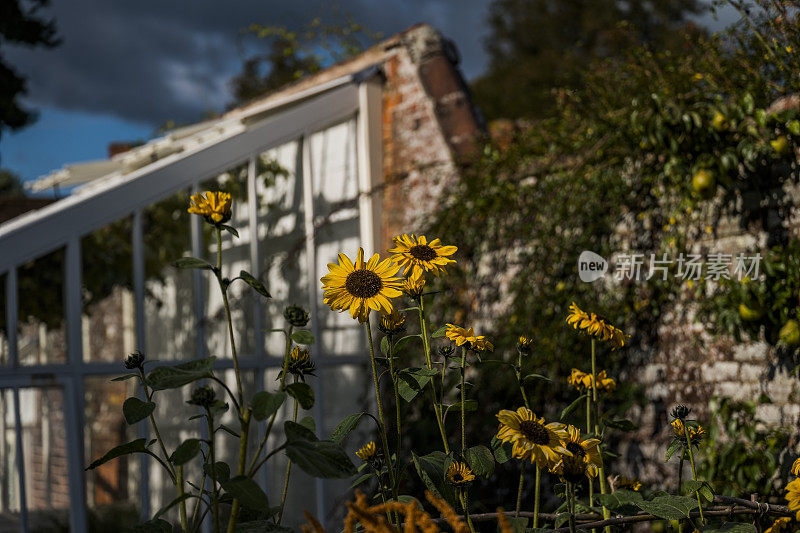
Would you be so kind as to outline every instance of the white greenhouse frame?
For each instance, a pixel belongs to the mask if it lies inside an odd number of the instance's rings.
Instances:
[[[69,522],[71,532],[87,531],[87,514],[84,451],[84,377],[121,374],[121,363],[83,361],[81,237],[108,224],[132,214],[133,284],[136,348],[146,352],[145,323],[145,281],[142,224],[143,209],[182,190],[198,190],[199,184],[238,164],[248,162],[249,214],[250,235],[257,236],[256,158],[266,150],[297,140],[302,150],[302,177],[307,270],[312,331],[318,339],[319,326],[315,318],[321,305],[319,282],[315,278],[315,252],[311,157],[308,139],[311,134],[339,122],[355,119],[359,206],[360,241],[367,252],[375,251],[380,208],[370,195],[382,178],[381,127],[382,79],[375,66],[356,74],[342,77],[261,107],[245,109],[246,116],[226,120],[222,134],[192,149],[173,154],[130,173],[112,175],[46,207],[0,225],[0,275],[6,274],[5,283],[9,364],[0,366],[0,388],[13,390],[19,490],[21,531],[28,531],[19,393],[21,388],[51,386],[62,387],[64,400],[63,408],[67,440],[69,493],[71,504]],[[67,363],[32,366],[19,365],[17,350],[18,305],[17,270],[22,264],[62,247],[66,247],[64,291]],[[254,314],[257,339],[254,357],[240,359],[242,369],[256,370],[256,385],[261,391],[266,370],[280,366],[280,358],[265,356],[260,302],[256,300]],[[193,270],[197,351],[204,352],[203,312],[201,271]],[[143,453],[138,467],[142,479],[139,501],[142,517],[150,517],[149,470]],[[318,348],[314,354],[318,366],[337,366],[364,362],[357,354],[331,356]],[[201,256],[201,217],[191,217],[192,253]],[[259,241],[256,236],[250,239],[250,273],[259,277]],[[323,481],[317,480],[316,513],[322,517],[328,504]],[[325,400],[323,392],[317,384],[315,418],[319,417]],[[216,370],[232,368],[232,359],[217,359]]]

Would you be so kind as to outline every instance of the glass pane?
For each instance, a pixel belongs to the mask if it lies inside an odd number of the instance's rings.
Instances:
[[[14,416],[14,397],[12,389],[0,389],[0,531],[19,531],[20,526],[19,515],[21,509],[18,464],[18,455]]]
[[[124,355],[135,349],[135,320],[132,273],[131,216],[103,227],[81,239],[83,275],[82,307],[83,341],[83,357],[85,361],[121,361]]]
[[[232,216],[228,224],[234,227],[239,233],[238,239],[226,231],[222,231],[223,272],[226,277],[235,278],[241,270],[252,271],[250,264],[250,240],[248,206],[247,165],[243,164],[233,168],[213,180],[201,184],[201,190],[218,190],[229,192],[233,198]],[[234,336],[239,357],[249,356],[254,353],[254,343],[256,334],[253,321],[255,300],[257,293],[248,285],[239,279],[229,287],[227,292],[234,330]],[[203,275],[206,286],[206,306],[205,313],[208,353],[220,357],[231,357],[230,342],[222,297],[216,278],[212,275]],[[210,225],[204,223],[203,228],[205,243],[206,260],[213,264],[217,263],[217,246],[216,233]]]
[[[86,472],[87,503],[96,531],[108,531],[130,527],[138,522],[139,455],[126,455],[104,464],[97,468]],[[84,435],[85,465],[100,457],[112,448],[138,438],[135,426],[129,426],[123,418],[122,406],[126,398],[134,394],[134,388],[138,382],[134,380],[111,382],[109,376],[87,377],[84,384],[86,426]]]
[[[29,513],[30,529],[34,531],[58,531],[67,529],[69,522],[70,499],[67,461],[68,461],[63,407],[64,401],[62,390],[55,387],[19,389],[27,505]]]
[[[299,174],[301,153],[298,142],[294,141],[263,153],[258,157],[256,185],[257,196],[259,249],[261,268],[265,275],[272,298],[264,302],[264,329],[285,328],[283,312],[288,305],[298,305],[308,309],[309,301],[307,257],[306,251],[302,178]],[[284,350],[284,339],[280,333],[265,333],[265,354],[282,358]]]
[[[26,296],[19,299],[18,352],[20,364],[29,365],[66,362],[66,338],[64,292],[64,278],[65,248],[60,249],[20,266],[18,270],[18,294]]]
[[[179,193],[146,209],[143,214],[143,238],[145,261],[145,335],[149,360],[192,359],[196,357],[196,330],[193,309],[193,279],[191,270],[172,268],[171,262],[183,256],[191,256],[190,214],[187,212],[189,193]]]
[[[8,334],[6,312],[6,286],[7,274],[5,273],[0,274],[0,365],[9,364],[9,359]]]

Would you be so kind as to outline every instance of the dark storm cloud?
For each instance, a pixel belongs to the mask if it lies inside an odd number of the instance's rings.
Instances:
[[[181,122],[199,120],[207,111],[219,111],[231,100],[227,81],[238,71],[243,55],[237,44],[237,35],[242,28],[254,22],[297,27],[316,15],[330,12],[321,1],[185,0],[55,0],[49,11],[55,19],[64,44],[53,50],[10,49],[4,52],[14,66],[29,78],[29,101],[37,106],[49,106],[72,110],[108,113],[124,118],[159,125],[170,119]],[[462,56],[462,67],[469,78],[482,70],[485,58],[481,41],[485,26],[485,16],[490,0],[341,0],[336,3],[339,12],[348,13],[371,29],[391,35],[417,22],[428,22],[456,41]]]

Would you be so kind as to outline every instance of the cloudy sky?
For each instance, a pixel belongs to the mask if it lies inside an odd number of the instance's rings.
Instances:
[[[331,16],[330,0],[166,0],[54,0],[48,12],[55,20],[64,44],[54,49],[5,48],[2,53],[29,81],[29,96],[25,101],[40,112],[38,122],[16,134],[5,133],[0,140],[0,163],[28,181],[70,162],[104,158],[109,141],[151,138],[155,128],[169,120],[189,122],[201,119],[205,113],[221,111],[231,99],[227,82],[239,69],[242,59],[254,50],[255,41],[238,39],[240,30],[252,23],[298,27],[317,15]],[[337,0],[337,10],[388,36],[418,22],[429,22],[455,41],[462,57],[462,68],[468,79],[482,72],[487,60],[482,44],[486,36],[485,16],[492,0]]]

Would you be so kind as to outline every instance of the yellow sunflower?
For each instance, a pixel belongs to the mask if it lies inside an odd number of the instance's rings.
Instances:
[[[361,459],[366,462],[372,459],[376,454],[376,446],[373,440],[363,446],[355,452],[357,456]]]
[[[544,418],[537,417],[532,411],[525,407],[519,407],[517,411],[503,410],[496,415],[501,424],[496,437],[503,442],[513,443],[512,453],[513,457],[521,459],[529,459],[541,468],[549,469],[558,461],[562,439],[566,437],[563,424],[557,423],[547,424]]]
[[[562,452],[553,470],[567,481],[575,484],[585,477],[592,478],[597,476],[602,463],[599,447],[600,440],[592,438],[583,439],[579,429],[571,425],[566,430],[566,435],[561,442]]]
[[[591,373],[585,373],[575,368],[573,368],[570,375],[567,379],[568,384],[581,391],[591,390],[593,387],[593,377]],[[601,370],[597,375],[598,391],[607,392],[613,392],[616,388],[616,382],[612,378],[608,378],[605,370]]]
[[[355,264],[343,253],[338,254],[339,263],[328,263],[329,273],[321,278],[324,292],[323,301],[333,309],[342,312],[348,310],[352,317],[363,323],[367,321],[371,309],[383,313],[391,313],[393,309],[391,299],[400,296],[402,279],[396,276],[400,268],[388,259],[381,261],[378,254],[374,254],[366,263],[363,258],[364,254],[363,249],[359,248]]]
[[[190,199],[189,213],[203,216],[209,223],[218,224],[224,223],[230,220],[231,214],[232,198],[230,194],[222,192],[205,191],[207,192],[192,195]]]
[[[417,300],[421,297],[426,283],[423,272],[420,270],[416,270],[412,269],[402,281],[402,290],[404,294],[413,299]]]
[[[518,338],[517,349],[521,355],[530,355],[534,341],[535,340],[531,337],[523,335]]]
[[[466,463],[454,461],[448,467],[446,476],[449,482],[454,485],[463,485],[474,481],[475,475]]]
[[[687,431],[692,445],[698,446],[705,436],[705,429],[701,426],[696,427],[689,425],[684,425],[683,421],[677,418],[670,423],[675,437],[685,441]]]
[[[477,351],[493,351],[493,344],[483,335],[475,335],[473,328],[466,329],[456,325],[447,323],[445,333],[447,338],[456,343],[457,346],[466,346],[467,349],[471,349]]]
[[[289,356],[288,367],[288,372],[304,380],[304,376],[309,375],[314,375],[315,365],[311,359],[309,350],[298,346],[292,348]]]
[[[781,533],[785,531],[788,532],[791,526],[792,518],[788,517],[778,517],[771,526],[764,531],[764,533]]]
[[[387,313],[382,314],[378,327],[384,333],[388,335],[395,335],[401,333],[406,330],[405,321],[405,316],[397,311],[397,309],[393,309],[391,313],[385,314]]]
[[[617,476],[614,481],[613,486],[614,490],[622,490],[622,489],[635,491],[639,491],[642,487],[642,483],[636,478],[629,478],[625,476]]]
[[[785,489],[787,493],[785,497],[788,503],[788,506],[791,511],[797,511],[796,520],[800,521],[800,478],[796,478],[788,483]]]
[[[791,473],[796,476],[800,476],[800,458],[797,458],[792,465],[791,469]]]
[[[573,302],[570,306],[570,312],[566,320],[567,323],[578,330],[583,330],[588,334],[600,340],[609,342],[614,350],[623,347],[630,335],[625,335],[623,331],[609,323],[605,318],[594,313],[587,313],[583,311]]]
[[[438,276],[448,264],[456,262],[448,257],[457,252],[457,246],[443,246],[438,238],[428,242],[425,236],[403,234],[393,238],[395,247],[388,252],[393,253],[392,260],[404,267],[408,266],[412,271],[431,272]]]

